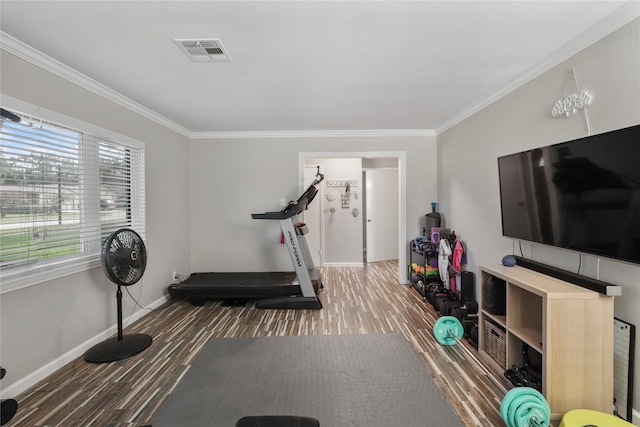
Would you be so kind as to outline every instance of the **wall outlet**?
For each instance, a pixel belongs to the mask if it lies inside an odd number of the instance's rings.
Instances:
[[[172,274],[172,283],[175,284],[179,283],[179,276],[176,270]]]

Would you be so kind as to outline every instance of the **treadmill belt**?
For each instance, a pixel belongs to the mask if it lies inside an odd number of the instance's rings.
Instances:
[[[296,278],[295,272],[214,272],[212,273],[193,273],[189,278],[182,282],[184,284],[209,285],[216,286],[250,286],[280,285],[282,286],[291,285]]]
[[[172,297],[178,297],[194,299],[254,299],[293,295],[302,295],[300,287],[297,283],[295,272],[215,272],[211,273],[194,273],[186,280],[178,284],[169,285],[169,292]]]

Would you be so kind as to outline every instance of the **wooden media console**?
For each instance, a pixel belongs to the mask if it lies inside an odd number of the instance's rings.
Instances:
[[[613,370],[614,298],[520,266],[509,267],[497,266],[480,266],[479,353],[500,374],[514,366],[520,367],[524,364],[523,344],[528,345],[531,364],[541,365],[542,392],[551,407],[552,419],[557,420],[570,409],[591,409],[611,414],[613,409]]]

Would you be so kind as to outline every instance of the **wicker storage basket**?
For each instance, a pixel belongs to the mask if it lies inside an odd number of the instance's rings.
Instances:
[[[505,331],[500,328],[499,326],[488,320],[484,320],[485,332],[485,351],[498,363],[501,368],[506,369],[506,342]]]

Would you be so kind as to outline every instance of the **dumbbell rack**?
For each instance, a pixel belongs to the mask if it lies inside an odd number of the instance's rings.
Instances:
[[[430,264],[431,258],[423,251],[415,247],[410,242],[408,253],[407,277],[410,287],[415,288],[422,297],[426,300],[428,287],[432,283],[441,283],[439,276],[430,277],[424,274],[417,281],[412,271],[411,264],[415,262],[417,264],[426,269]]]

